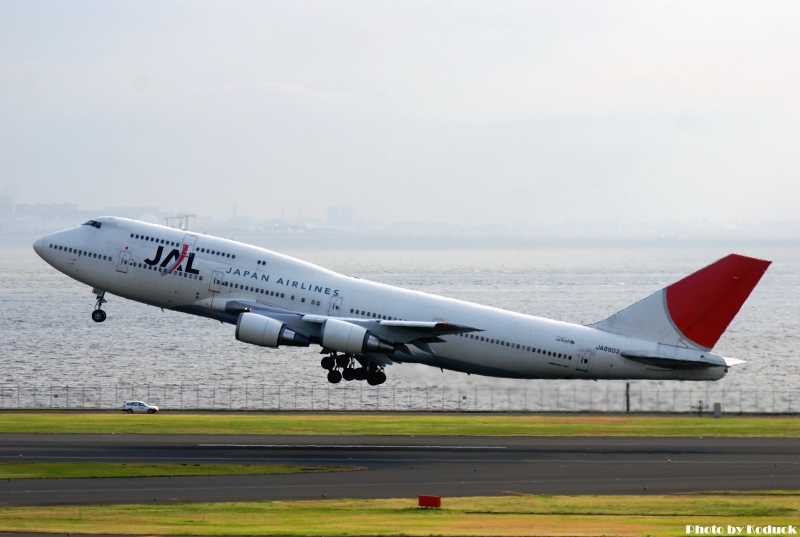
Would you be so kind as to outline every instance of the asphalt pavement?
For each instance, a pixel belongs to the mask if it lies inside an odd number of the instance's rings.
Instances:
[[[85,479],[16,479],[0,481],[0,505],[95,504],[122,503],[281,500],[295,499],[415,497],[420,494],[451,496],[526,494],[655,494],[718,490],[797,489],[800,482],[800,439],[728,438],[546,437],[275,436],[87,434],[0,434],[0,461],[89,461],[211,463],[282,463],[309,466],[330,465],[367,467],[362,471],[279,475]]]

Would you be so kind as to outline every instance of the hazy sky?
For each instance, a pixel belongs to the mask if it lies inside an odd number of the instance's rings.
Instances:
[[[350,205],[358,218],[466,223],[560,222],[571,220],[749,220],[800,219],[800,2],[507,2],[281,2],[5,1],[0,3],[0,186],[19,203],[70,202],[88,208],[118,205],[149,205],[227,218],[237,202],[239,215],[272,218],[285,214],[324,217],[327,205]]]

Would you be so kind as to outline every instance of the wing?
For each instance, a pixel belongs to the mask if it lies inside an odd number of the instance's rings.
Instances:
[[[396,352],[412,356],[416,354],[407,345],[415,346],[426,354],[435,354],[430,344],[444,341],[440,336],[483,331],[479,328],[445,321],[408,321],[350,318],[298,313],[255,301],[229,301],[225,308],[226,313],[232,316],[247,312],[269,317],[284,323],[292,329],[308,336],[313,343],[321,344],[321,336],[324,325],[328,319],[343,321],[367,329],[371,333],[395,345]],[[384,361],[377,358],[377,353],[369,353],[376,356],[375,361]],[[391,363],[386,352],[385,359]]]

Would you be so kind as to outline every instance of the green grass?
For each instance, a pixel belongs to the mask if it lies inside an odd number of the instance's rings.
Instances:
[[[225,475],[256,475],[360,470],[366,469],[361,467],[307,466],[267,464],[255,464],[251,465],[235,464],[123,463],[73,462],[13,462],[0,463],[0,479],[41,478],[100,478],[123,477],[192,476]]]
[[[38,432],[50,433],[235,434],[335,435],[420,435],[511,436],[662,436],[755,437],[800,437],[800,417],[738,417],[727,416],[719,419],[684,415],[546,415],[512,414],[403,414],[396,413],[242,414],[209,413],[138,415],[99,413],[15,413],[0,413],[0,433]]]
[[[775,526],[796,525],[800,498],[786,495],[705,495],[646,496],[538,496],[522,495],[499,497],[443,498],[441,510],[418,509],[413,499],[365,500],[317,500],[313,501],[192,504],[164,503],[78,507],[73,506],[0,508],[0,530],[7,532],[100,533],[172,535],[183,534],[227,535],[445,535],[631,535],[686,535],[686,525],[723,526],[771,525]]]

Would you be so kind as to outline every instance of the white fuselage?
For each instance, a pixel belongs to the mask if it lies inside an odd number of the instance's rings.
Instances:
[[[412,348],[412,355],[391,357],[392,362],[414,362],[468,373],[511,378],[541,378],[717,380],[728,371],[725,366],[688,370],[663,368],[632,361],[621,356],[621,352],[647,353],[691,358],[694,354],[723,359],[712,353],[663,345],[615,334],[589,327],[536,317],[345,276],[275,252],[229,240],[120,218],[98,217],[101,228],[85,225],[48,235],[36,243],[37,253],[57,270],[96,289],[153,306],[196,314],[235,324],[237,320],[226,313],[226,305],[232,301],[258,302],[286,312],[354,319],[396,319],[414,321],[445,321],[479,328],[480,332],[443,336],[440,341]]]

